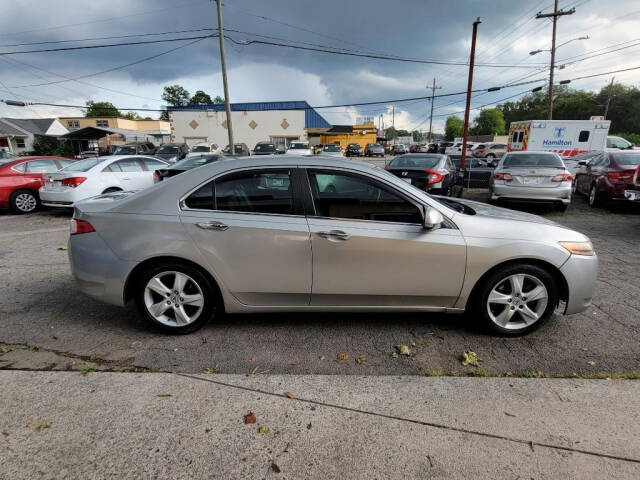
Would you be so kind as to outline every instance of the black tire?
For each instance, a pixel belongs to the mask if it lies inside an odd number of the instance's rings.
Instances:
[[[193,332],[199,329],[214,318],[217,312],[222,311],[220,307],[221,301],[216,289],[212,284],[209,278],[198,269],[190,265],[172,262],[150,268],[138,277],[135,289],[135,299],[139,312],[146,322],[156,329],[168,334],[185,334]],[[187,275],[195,282],[202,292],[204,302],[201,312],[193,322],[182,326],[172,325],[168,325],[157,320],[148,310],[145,303],[145,292],[147,284],[152,278],[163,273],[164,271],[170,276],[170,272],[179,272]]]
[[[488,154],[486,157],[488,163],[490,163],[496,158],[494,154]]]
[[[536,330],[552,317],[558,302],[558,288],[555,280],[551,274],[543,268],[532,264],[522,263],[507,265],[497,269],[489,275],[482,279],[472,304],[474,317],[480,316],[485,328],[494,333],[504,336],[520,336]],[[517,321],[508,329],[495,323],[489,314],[488,298],[493,289],[499,287],[509,276],[517,274],[522,274],[533,277],[541,282],[547,290],[547,304],[537,320],[529,325],[518,327]],[[509,308],[517,312],[515,305],[508,306],[504,308]],[[522,318],[520,313],[517,318]]]
[[[588,199],[588,203],[590,207],[597,208],[601,206],[602,204],[602,200],[601,196],[597,191],[596,185],[592,183],[589,193]]]
[[[14,191],[10,196],[9,201],[10,208],[13,212],[19,214],[29,214],[38,211],[41,207],[40,200],[38,194],[31,190],[24,189]]]
[[[441,192],[441,195],[449,197],[453,196],[452,195],[452,187],[451,185],[446,188],[443,188]]]
[[[102,194],[111,193],[115,192],[122,191],[122,189],[115,187],[111,187],[106,189],[102,192]]]

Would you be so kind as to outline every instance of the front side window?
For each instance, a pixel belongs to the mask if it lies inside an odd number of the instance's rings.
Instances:
[[[309,177],[314,203],[317,215],[322,217],[408,223],[421,223],[421,214],[419,208],[399,195],[380,185],[373,180],[359,175],[330,171],[310,170]]]
[[[167,166],[165,163],[158,160],[147,158],[143,158],[145,159],[141,159],[141,160],[148,170],[153,170],[166,167]]]
[[[58,170],[57,164],[52,160],[35,160],[27,162],[27,166],[26,171],[29,173],[50,173],[54,172]]]

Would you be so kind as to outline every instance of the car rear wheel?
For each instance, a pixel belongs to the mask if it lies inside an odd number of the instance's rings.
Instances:
[[[599,207],[601,204],[601,198],[597,191],[596,185],[594,183],[591,187],[588,200],[589,206],[594,207]]]
[[[558,299],[557,285],[553,277],[544,269],[536,265],[528,264],[517,264],[503,267],[492,273],[482,284],[475,307],[482,316],[485,326],[491,331],[508,336],[516,336],[528,333],[538,328],[553,315]]]
[[[10,207],[15,213],[24,214],[35,212],[40,208],[40,200],[37,194],[30,190],[17,190],[10,195]]]
[[[143,274],[139,280],[136,293],[136,302],[140,312],[147,322],[166,333],[177,334],[190,333],[200,328],[215,316],[218,304],[217,296],[209,279],[199,270],[191,266],[177,263],[163,265],[152,268]]]

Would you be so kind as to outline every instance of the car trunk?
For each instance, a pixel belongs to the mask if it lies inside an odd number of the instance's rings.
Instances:
[[[428,185],[428,176],[430,172],[425,171],[425,169],[415,168],[395,168],[387,167],[388,171],[398,177],[402,180],[415,186],[420,189],[425,189]]]
[[[44,175],[44,184],[47,189],[57,191],[63,191],[73,187],[66,186],[62,185],[62,180],[70,178],[81,177],[87,178],[88,176],[86,172],[81,171],[77,172],[70,171],[66,172],[57,172]]]
[[[513,180],[509,182],[505,182],[506,185],[511,186],[524,186],[532,188],[541,187],[547,188],[560,186],[562,182],[556,181],[552,181],[553,176],[564,173],[565,169],[561,167],[503,167],[502,173],[513,175]]]

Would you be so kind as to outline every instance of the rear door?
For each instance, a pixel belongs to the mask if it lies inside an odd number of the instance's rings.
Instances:
[[[227,290],[242,303],[248,305],[279,306],[300,306],[309,304],[312,277],[311,264],[311,245],[308,225],[298,197],[294,198],[294,187],[293,180],[296,170],[289,168],[251,168],[229,173],[210,181],[186,196],[182,204],[181,221],[210,266]]]
[[[33,160],[26,162],[24,177],[25,187],[37,190],[44,184],[44,174],[53,173],[58,170],[58,164],[52,159],[39,159],[37,160]]]
[[[308,217],[313,255],[313,281],[311,304],[327,306],[390,307],[452,307],[459,295],[465,270],[466,247],[460,232],[452,227],[426,231],[421,224],[420,205],[392,187],[370,177],[358,173],[334,169],[309,169],[308,173],[315,214]]]
[[[133,156],[121,159],[109,165],[105,170],[109,172],[117,182],[122,189],[126,190],[139,190],[151,185],[153,182],[152,172],[145,171],[140,158]]]

